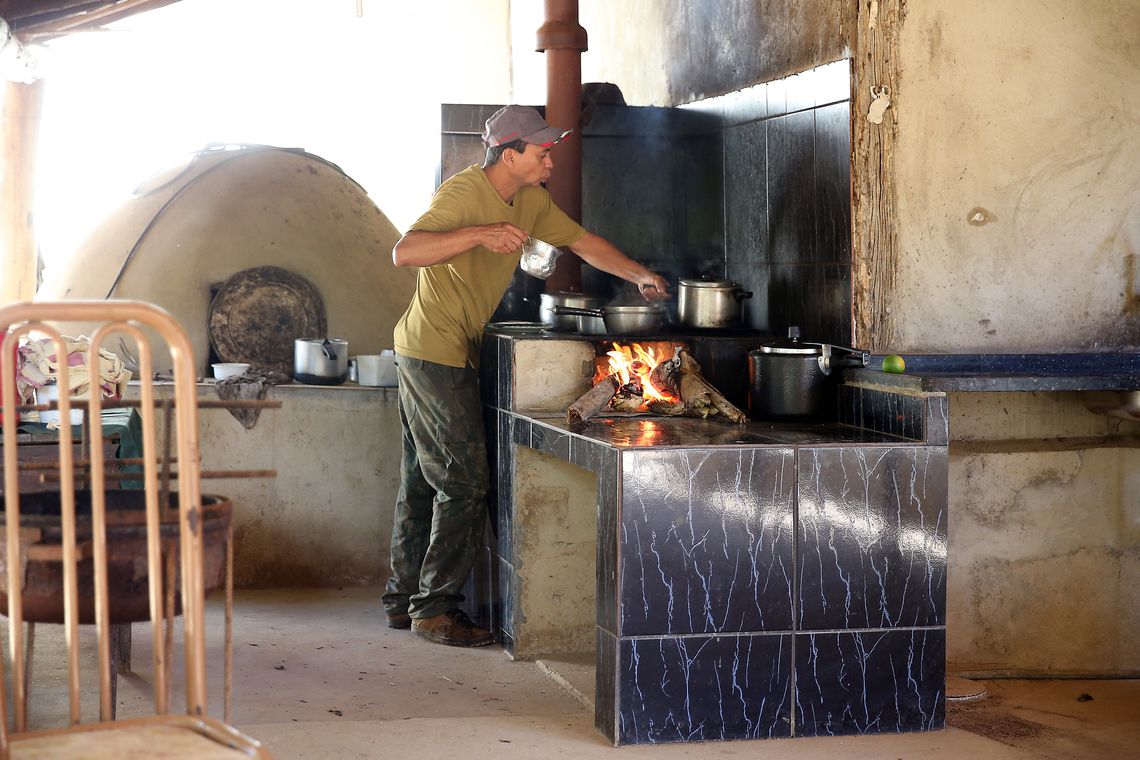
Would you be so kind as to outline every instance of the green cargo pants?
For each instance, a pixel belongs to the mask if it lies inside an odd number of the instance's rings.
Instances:
[[[402,429],[401,483],[396,503],[391,543],[391,576],[381,600],[389,613],[409,612],[413,618],[431,617],[457,608],[463,597],[461,591],[473,565],[486,520],[489,479],[485,436],[476,370],[456,368],[398,355],[399,406]]]

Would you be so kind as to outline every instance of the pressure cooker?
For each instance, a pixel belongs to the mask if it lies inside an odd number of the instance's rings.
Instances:
[[[748,400],[749,418],[761,420],[817,420],[834,418],[837,413],[837,392],[841,368],[866,367],[870,354],[856,349],[801,341],[799,327],[789,327],[787,339],[767,343],[749,352],[749,379]]]

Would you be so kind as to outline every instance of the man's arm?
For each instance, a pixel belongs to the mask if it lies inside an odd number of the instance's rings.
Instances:
[[[665,279],[627,256],[611,243],[597,234],[587,232],[585,236],[569,247],[577,255],[592,266],[629,282],[636,284],[646,300],[660,300],[668,297],[668,285]]]
[[[395,266],[408,266],[425,267],[444,262],[476,246],[481,245],[496,253],[506,254],[520,249],[528,236],[526,232],[511,224],[504,222],[494,224],[470,226],[444,232],[434,232],[415,230],[405,233],[391,251]]]

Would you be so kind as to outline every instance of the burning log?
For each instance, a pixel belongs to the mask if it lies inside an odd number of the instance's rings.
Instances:
[[[567,409],[567,421],[571,424],[582,422],[588,419],[606,407],[614,397],[620,388],[620,380],[616,374],[610,374],[578,399]]]
[[[583,422],[607,408],[618,413],[635,413],[646,407],[651,413],[667,416],[707,418],[719,415],[737,423],[746,422],[746,415],[732,404],[703,377],[699,363],[681,346],[676,346],[672,359],[658,363],[647,373],[650,365],[637,361],[633,362],[630,381],[623,383],[619,372],[609,374],[567,409],[567,419],[570,424]],[[654,390],[663,395],[672,396],[672,400],[653,398]],[[643,387],[642,377],[647,385],[652,388]]]
[[[747,419],[746,415],[732,404],[703,377],[699,363],[682,347],[677,346],[672,360],[659,363],[650,374],[650,382],[656,387],[680,397],[681,402],[672,404],[660,403],[650,405],[650,410],[660,414],[676,414],[706,418],[719,414],[736,423],[744,423]]]
[[[645,404],[643,387],[638,377],[634,376],[631,381],[620,386],[617,392],[612,398],[609,403],[613,411],[635,413]]]

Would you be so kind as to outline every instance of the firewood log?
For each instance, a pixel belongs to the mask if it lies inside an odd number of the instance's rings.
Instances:
[[[639,380],[636,377],[629,382],[621,386],[618,391],[609,402],[611,408],[615,411],[633,413],[639,411],[644,402],[643,389]]]
[[[567,420],[569,424],[581,423],[596,414],[608,404],[619,389],[620,381],[616,374],[611,374],[600,381],[567,408]]]
[[[699,416],[687,407],[685,403],[680,401],[676,402],[672,402],[655,399],[647,402],[647,407],[652,413],[664,416],[679,416],[690,417]]]
[[[670,360],[661,362],[652,370],[649,376],[649,381],[658,391],[675,395],[680,394],[678,385],[680,366],[679,354],[684,350],[678,346],[675,351],[674,358]]]
[[[701,412],[701,417],[707,417],[713,414],[718,413],[737,423],[743,423],[747,421],[746,415],[731,403],[700,375],[686,372],[681,374],[681,397],[685,404]],[[703,413],[710,409],[708,414]]]

